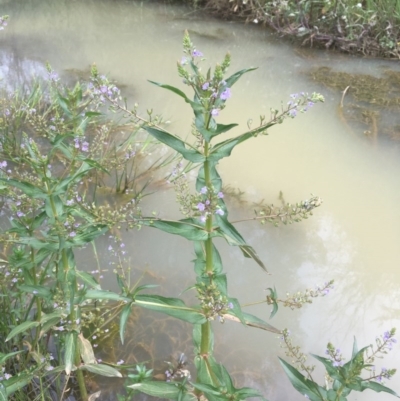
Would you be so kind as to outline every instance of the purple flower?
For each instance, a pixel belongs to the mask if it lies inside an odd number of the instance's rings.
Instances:
[[[219,109],[214,108],[211,110],[211,114],[214,118],[215,117],[219,115]]]
[[[4,113],[7,117],[8,115],[9,117],[10,113],[9,109],[5,109]]]
[[[221,92],[220,99],[225,100],[229,99],[231,96],[231,92],[230,88],[226,88],[222,93]]]
[[[296,117],[297,113],[296,109],[293,109],[289,111],[290,118],[291,117],[293,118]]]
[[[214,212],[217,214],[221,216],[225,215],[224,214],[224,211],[222,209],[218,209]]]
[[[195,57],[202,57],[203,55],[203,53],[195,49],[194,51],[193,49],[192,56]]]
[[[18,217],[22,217],[26,215],[22,212],[21,211],[17,211],[17,215]]]
[[[82,145],[81,150],[84,152],[88,152],[89,150],[89,143],[87,142],[83,142]]]
[[[202,187],[200,191],[201,194],[207,194],[207,187]]]
[[[206,221],[206,217],[207,216],[203,215],[200,217],[200,221],[203,223],[207,222]]]
[[[187,63],[187,59],[184,57],[182,57],[180,64],[182,65],[186,65]]]
[[[209,82],[205,82],[202,86],[202,88],[204,91],[208,90],[209,86]]]
[[[210,205],[210,201],[208,198],[205,202],[205,203],[207,206]]]
[[[204,211],[205,209],[205,204],[201,202],[200,201],[197,205],[197,207],[199,211]]]
[[[218,192],[217,197],[220,199],[224,198],[224,194],[222,192]]]
[[[1,162],[0,163],[0,168],[6,168],[7,166],[7,162],[5,161]]]
[[[72,231],[73,232],[70,232],[69,236],[71,237],[75,237],[76,236],[76,232]]]

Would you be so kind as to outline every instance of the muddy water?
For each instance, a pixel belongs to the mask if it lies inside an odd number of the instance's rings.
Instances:
[[[257,65],[258,70],[242,78],[232,89],[233,96],[218,119],[223,123],[237,122],[244,131],[250,118],[257,122],[258,114],[268,114],[270,107],[279,107],[281,100],[286,103],[291,93],[320,91],[326,98],[325,104],[316,106],[306,114],[271,129],[269,136],[256,138],[234,151],[231,158],[220,163],[220,171],[225,183],[244,191],[247,203],[239,207],[232,199],[232,218],[252,217],[252,203],[263,199],[277,204],[280,190],[287,201],[294,202],[308,198],[311,192],[322,197],[324,202],[311,219],[288,227],[262,227],[255,222],[239,223],[237,227],[252,246],[256,248],[272,275],[267,276],[251,261],[243,258],[237,249],[231,249],[221,242],[221,252],[227,269],[231,295],[249,303],[264,299],[266,288],[275,285],[280,295],[314,287],[330,279],[335,279],[335,289],[330,295],[296,311],[282,309],[271,323],[280,328],[287,327],[292,331],[295,343],[301,345],[304,351],[322,355],[329,340],[349,356],[353,335],[362,346],[375,342],[375,336],[395,326],[400,327],[400,184],[400,146],[384,138],[372,143],[363,133],[365,126],[354,124],[350,126],[337,114],[341,95],[309,80],[307,72],[313,67],[328,66],[336,70],[379,76],[385,68],[400,71],[399,65],[388,61],[354,58],[335,53],[294,48],[276,39],[258,27],[205,19],[185,10],[160,5],[120,1],[1,1],[3,13],[11,14],[10,25],[0,38],[3,82],[10,86],[23,84],[33,74],[43,74],[43,62],[47,61],[66,79],[87,77],[90,64],[96,62],[99,69],[117,81],[129,102],[138,102],[143,109],[151,107],[170,121],[171,128],[184,137],[190,133],[190,113],[186,105],[168,93],[150,85],[146,80],[150,79],[182,87],[174,66],[181,56],[182,31],[189,29],[197,46],[207,57],[205,67],[222,59],[223,53],[229,49],[233,58],[231,71]],[[274,335],[228,323],[216,326],[217,342],[223,342],[219,357],[227,363],[247,385],[253,384],[262,389],[267,399],[279,401],[302,399],[291,387],[277,363],[276,355],[285,356]],[[165,293],[175,297],[193,277],[190,262],[194,254],[185,240],[149,230],[124,236],[135,265],[145,266],[159,277]],[[178,216],[172,191],[161,191],[146,202],[145,209],[158,211],[160,216]],[[398,345],[380,366],[400,368],[400,350]],[[264,304],[248,310],[267,318],[270,309]],[[350,399],[377,400],[373,393],[365,392]],[[395,377],[390,384],[393,389],[400,393],[400,379]],[[168,344],[160,357],[179,351]],[[390,396],[379,394],[379,400],[389,400]],[[183,284],[175,285],[179,276]]]

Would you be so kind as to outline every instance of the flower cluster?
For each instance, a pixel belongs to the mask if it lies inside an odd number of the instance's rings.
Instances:
[[[4,29],[8,24],[7,19],[8,21],[9,16],[8,15],[4,15],[0,17],[0,30],[4,30]]]
[[[294,346],[290,337],[290,332],[288,329],[284,329],[279,337],[282,342],[280,346],[285,349],[285,353],[288,357],[292,358],[292,362],[296,367],[302,371],[306,372],[309,379],[312,379],[310,374],[314,371],[315,367],[314,365],[306,365],[307,360],[307,356],[301,351],[299,346]]]
[[[206,188],[208,187],[203,187],[200,191],[200,198],[198,195],[197,199],[200,201],[195,205],[195,209],[197,209],[197,215],[200,215],[200,221],[204,223],[209,215],[216,214],[221,216],[224,215],[224,211],[221,206],[219,201],[224,198],[224,194],[221,191],[217,192],[212,189]]]
[[[224,315],[227,314],[230,309],[233,309],[233,305],[221,292],[218,288],[214,283],[208,284],[202,282],[196,285],[197,293],[198,293],[197,298],[199,299],[201,308],[206,317],[210,321],[216,318],[222,323],[224,323]]]
[[[305,304],[309,303],[310,305],[313,301],[313,298],[324,296],[328,295],[334,287],[334,280],[327,281],[323,286],[318,286],[313,289],[307,289],[303,292],[298,292],[292,295],[288,293],[286,294],[287,298],[281,301],[276,300],[282,302],[283,306],[288,307],[292,309],[301,308]]]
[[[76,149],[80,149],[83,152],[89,152],[89,143],[87,142],[82,138],[75,138],[74,141],[74,146]]]
[[[325,350],[325,354],[332,360],[332,364],[334,367],[338,367],[343,365],[344,358],[343,357],[340,349],[337,349],[330,343],[327,344],[327,349]]]
[[[92,66],[91,77],[91,82],[88,84],[87,89],[91,97],[96,100],[100,104],[105,104],[107,100],[112,103],[118,103],[118,101],[122,99],[120,90],[114,83],[110,82],[108,78],[104,75],[99,75],[96,66]]]

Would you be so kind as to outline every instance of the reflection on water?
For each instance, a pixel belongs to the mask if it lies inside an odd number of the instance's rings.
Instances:
[[[239,251],[220,242],[221,252],[228,274],[231,295],[249,303],[264,299],[266,288],[275,285],[280,295],[313,287],[331,279],[336,281],[335,290],[330,295],[296,311],[282,310],[271,322],[277,327],[291,329],[295,341],[307,352],[323,354],[327,342],[331,341],[348,356],[354,334],[362,346],[373,343],[376,335],[396,325],[400,328],[400,247],[399,200],[400,149],[396,143],[379,139],[375,145],[363,135],[363,127],[349,129],[336,112],[342,94],[311,81],[308,72],[310,68],[328,66],[334,70],[379,76],[383,66],[399,72],[400,66],[391,62],[354,58],[330,52],[296,49],[271,37],[269,33],[256,27],[208,20],[192,14],[185,16],[185,10],[160,5],[115,1],[19,1],[3,3],[2,12],[11,15],[9,27],[1,35],[1,74],[7,87],[22,85],[34,73],[43,74],[43,62],[48,61],[60,74],[81,76],[94,61],[101,72],[108,73],[121,85],[125,85],[125,94],[130,102],[139,102],[143,109],[152,107],[171,122],[171,127],[184,136],[189,135],[191,117],[185,104],[168,93],[148,84],[147,78],[182,87],[174,65],[180,58],[183,29],[191,29],[196,46],[207,55],[206,65],[222,59],[221,51],[230,50],[233,59],[231,71],[251,66],[259,66],[258,70],[245,76],[232,90],[233,96],[219,118],[220,123],[237,122],[244,130],[250,118],[257,122],[259,113],[268,115],[270,107],[279,107],[281,99],[286,103],[290,94],[305,90],[322,92],[326,98],[326,105],[318,105],[307,113],[272,129],[269,136],[256,138],[234,151],[231,159],[220,162],[221,174],[226,183],[245,191],[248,205],[234,208],[231,216],[252,217],[252,203],[262,199],[277,203],[279,191],[283,191],[286,199],[293,202],[308,198],[311,192],[323,197],[324,203],[310,220],[286,227],[263,227],[254,222],[238,224],[238,228],[259,253],[272,275],[267,277],[251,260],[244,259]],[[268,399],[277,401],[301,398],[290,386],[276,360],[277,353],[284,356],[274,335],[226,322],[216,326],[217,350],[220,359],[227,362],[240,380],[261,388]],[[176,297],[194,277],[191,265],[193,251],[185,240],[144,228],[140,233],[125,234],[128,251],[136,266],[145,266],[160,277],[164,293]],[[172,192],[164,190],[147,200],[146,209],[157,210],[161,216],[179,217]],[[161,339],[156,347],[162,349],[160,358],[185,350],[179,344]],[[383,366],[400,368],[398,347],[385,361]],[[270,308],[260,305],[250,310],[267,318]],[[400,381],[398,377],[390,386],[400,393]],[[375,396],[366,392],[361,399],[375,401]],[[108,276],[110,288],[115,284],[111,271]],[[379,400],[389,399],[389,395],[379,395]],[[106,251],[101,259],[107,267]]]

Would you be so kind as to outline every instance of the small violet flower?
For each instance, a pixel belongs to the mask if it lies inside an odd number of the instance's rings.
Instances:
[[[205,82],[202,86],[202,88],[204,91],[208,90],[209,86],[209,82]]]
[[[231,96],[231,92],[230,88],[226,88],[222,93],[221,92],[220,99],[225,100],[229,99]]]
[[[219,115],[219,109],[214,108],[211,110],[211,114],[214,118],[215,117]]]
[[[224,211],[222,209],[218,209],[214,212],[217,214],[221,216],[225,215],[224,214]]]
[[[200,191],[201,194],[207,194],[207,187],[202,187]]]
[[[205,209],[205,204],[201,202],[197,204],[197,207],[199,211],[204,211]]]
[[[192,56],[195,57],[202,57],[203,55],[203,53],[195,49],[194,51],[193,49]]]

